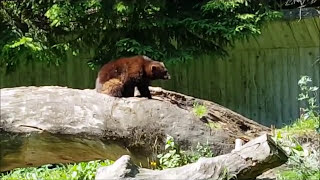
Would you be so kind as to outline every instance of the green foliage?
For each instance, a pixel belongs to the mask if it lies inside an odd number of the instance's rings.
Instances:
[[[196,102],[196,103],[193,104],[193,112],[197,117],[201,118],[206,115],[208,111],[206,106],[200,104]],[[221,127],[221,125],[219,123],[215,122],[209,122],[206,124],[209,128],[214,129],[220,129]]]
[[[311,133],[315,133],[317,128],[320,124],[319,123],[319,117],[313,117],[315,116],[304,119],[299,119],[295,121],[295,122],[290,125],[288,125],[277,131],[288,133],[286,134],[297,135],[306,135]]]
[[[207,125],[209,127],[212,129],[221,129],[221,125],[217,122],[208,122]]]
[[[242,0],[233,0],[179,1],[158,0],[152,1],[146,0],[138,1],[116,0],[105,1],[95,0],[72,1],[42,0],[5,0],[1,2],[0,15],[0,63],[10,69],[17,65],[20,58],[26,57],[31,60],[41,60],[58,64],[65,58],[68,51],[77,52],[86,51],[86,47],[94,47],[96,56],[88,62],[92,67],[118,57],[136,54],[145,54],[157,60],[185,60],[200,54],[209,53],[226,54],[224,49],[225,45],[232,45],[234,39],[260,33],[260,26],[263,22],[279,17],[279,13],[270,9],[269,5],[258,1]],[[19,46],[11,46],[23,39],[27,40]]]
[[[9,44],[4,47],[6,50],[12,48],[19,48],[17,47],[21,46],[25,45],[24,46],[29,48],[34,51],[38,51],[42,50],[41,46],[37,45],[39,44],[33,43],[33,39],[31,38],[25,37],[20,38],[18,41],[16,41],[11,44]]]
[[[229,173],[228,169],[226,168],[224,168],[224,169],[219,176],[219,179],[217,180],[233,180],[237,179],[237,175],[235,174],[233,174]]]
[[[317,127],[315,127],[317,130],[319,134],[320,132],[320,125],[319,106],[320,101],[317,101],[317,96],[319,92],[319,87],[313,86],[312,85],[312,80],[310,77],[306,76],[302,76],[300,80],[299,79],[298,84],[300,88],[301,93],[299,95],[298,100],[302,102],[305,107],[301,107],[302,112],[301,117],[302,121],[303,120],[311,119],[316,121],[316,123]]]
[[[168,152],[164,154],[160,154],[157,156],[159,159],[159,168],[162,169],[178,167],[182,166],[188,163],[188,160],[186,155],[182,152],[177,144],[175,144],[173,137],[169,136],[168,136],[166,141],[165,150]]]
[[[213,157],[215,156],[210,147],[207,141],[207,144],[201,145],[203,144],[198,143],[195,149],[192,153],[192,154],[188,156],[189,162],[195,162],[201,157]]]
[[[287,164],[289,168],[285,170],[278,173],[276,178],[279,180],[289,180],[293,179],[302,180],[306,180],[319,179],[320,175],[320,150],[314,150],[310,152],[306,149],[304,149],[297,139],[290,134],[286,134],[280,131],[279,130],[274,138],[277,143],[286,151],[289,157]]]
[[[36,168],[18,168],[9,172],[10,173],[4,173],[0,174],[0,179],[5,180],[33,180],[37,179],[48,180],[58,179],[61,180],[93,180],[95,177],[96,169],[102,166],[107,166],[112,164],[114,162],[107,160],[103,161],[97,161],[83,162],[75,164],[62,165],[62,164],[52,168],[52,165],[46,165]]]
[[[195,151],[192,152],[194,153],[188,154],[180,149],[179,145],[177,145],[174,141],[173,137],[169,136],[167,136],[165,148],[166,153],[157,155],[159,162],[158,168],[161,169],[171,168],[178,167],[197,161],[200,157],[213,157],[214,155],[211,149],[208,144],[202,146],[199,142],[196,147]]]
[[[197,117],[201,118],[202,117],[205,115],[206,115],[207,111],[207,108],[203,105],[198,104],[200,103],[196,103],[194,104],[193,105],[193,111]]]
[[[307,172],[307,174],[306,175],[304,171],[289,170],[281,172],[278,176],[277,174],[277,180],[309,180],[319,180],[320,176],[320,171],[316,172],[312,173],[314,172]]]
[[[290,125],[276,131],[274,138],[275,142],[283,148],[289,156],[289,159],[287,164],[289,168],[283,171],[278,173],[277,178],[279,180],[289,180],[293,179],[302,180],[315,180],[320,178],[320,152],[319,145],[314,147],[304,148],[299,141],[299,139],[311,139],[314,144],[319,144],[319,135],[316,130],[318,127],[318,131],[320,126],[318,106],[316,102],[316,99],[318,87],[311,87],[312,80],[307,76],[302,76],[298,83],[300,87],[301,91],[298,100],[305,102],[306,108],[303,108],[304,113],[297,121]]]
[[[318,116],[319,112],[319,102],[317,102],[317,93],[319,92],[319,88],[315,86],[311,86],[312,84],[312,79],[308,76],[302,76],[300,80],[299,79],[298,84],[300,88],[301,94],[300,92],[298,100],[303,102],[304,103],[306,107],[304,108],[302,108],[304,115],[304,117],[302,118],[306,119],[310,116]]]

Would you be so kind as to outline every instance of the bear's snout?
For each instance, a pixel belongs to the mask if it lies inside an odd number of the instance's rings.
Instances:
[[[168,80],[172,78],[171,77],[169,73],[167,73],[164,77],[164,79]]]

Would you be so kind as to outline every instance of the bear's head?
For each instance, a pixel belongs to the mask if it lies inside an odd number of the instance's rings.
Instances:
[[[164,79],[166,80],[171,78],[170,73],[169,75],[168,71],[163,62],[159,62],[155,61],[150,64],[150,68],[152,73],[152,79]]]
[[[150,78],[151,80],[162,79],[170,79],[171,77],[168,71],[163,62],[160,62],[152,60],[145,56],[142,57],[149,62],[144,65],[145,71],[149,79]]]

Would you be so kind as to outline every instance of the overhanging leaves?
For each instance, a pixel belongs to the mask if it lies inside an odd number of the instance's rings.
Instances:
[[[1,30],[7,36],[1,36],[1,63],[9,68],[17,64],[17,57],[23,54],[30,55],[33,59],[59,62],[64,58],[65,52],[71,50],[75,52],[81,50],[80,46],[84,44],[95,49],[95,57],[89,61],[93,65],[97,65],[118,57],[139,54],[144,54],[158,60],[184,60],[196,55],[209,53],[226,54],[224,49],[225,45],[232,44],[233,40],[247,35],[260,33],[260,24],[279,15],[267,7],[269,6],[258,1],[236,0],[209,0],[205,1],[177,0],[173,1],[161,0],[143,0],[139,1],[119,0],[102,1],[98,0],[79,0],[73,1],[43,0],[6,0],[1,2],[0,18]],[[23,43],[18,46],[12,46],[18,42]],[[23,42],[20,40],[28,40]]]

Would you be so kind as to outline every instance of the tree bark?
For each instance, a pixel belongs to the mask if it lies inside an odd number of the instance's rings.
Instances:
[[[259,135],[261,135],[265,132],[269,132],[270,128],[264,126],[237,113],[231,110],[216,103],[210,101],[199,99],[179,93],[162,89],[158,87],[150,87],[151,92],[153,96],[155,96],[161,100],[169,102],[176,105],[181,108],[190,111],[192,111],[194,103],[198,103],[204,105],[208,111],[201,119],[202,121],[207,122],[217,122],[221,123],[226,131],[233,135],[237,137],[241,137],[248,141],[250,139]]]
[[[199,143],[208,143],[216,155],[228,153],[234,148],[234,142],[237,137],[248,141],[264,132],[269,132],[269,128],[265,127],[234,112],[217,104],[157,88],[152,88],[153,99],[139,98],[135,97],[129,98],[114,98],[88,89],[82,90],[53,86],[29,87],[7,88],[1,89],[0,145],[1,149],[0,162],[0,171],[4,171],[19,167],[36,166],[45,164],[87,161],[98,159],[108,159],[115,160],[125,154],[131,155],[133,162],[147,166],[147,158],[155,159],[155,154],[161,152],[164,146],[166,135],[172,135],[183,150],[188,150]],[[196,102],[202,103],[208,109],[208,113],[200,118],[194,115],[192,105]],[[214,128],[208,126],[208,122],[214,122],[219,125]]]
[[[227,154],[211,158],[200,158],[197,162],[180,167],[162,170],[153,170],[141,168],[133,164],[130,160],[130,156],[123,156],[112,165],[110,166],[99,168],[96,175],[96,180],[103,179],[134,179],[138,180],[145,179],[151,179],[155,180],[160,179],[186,179],[190,180],[205,179],[213,179],[211,180],[223,179],[227,176],[234,177],[239,180],[243,180],[254,179],[261,174],[269,169],[279,166],[287,161],[287,154],[273,142],[271,138],[266,135],[262,135],[246,144],[239,149]]]

